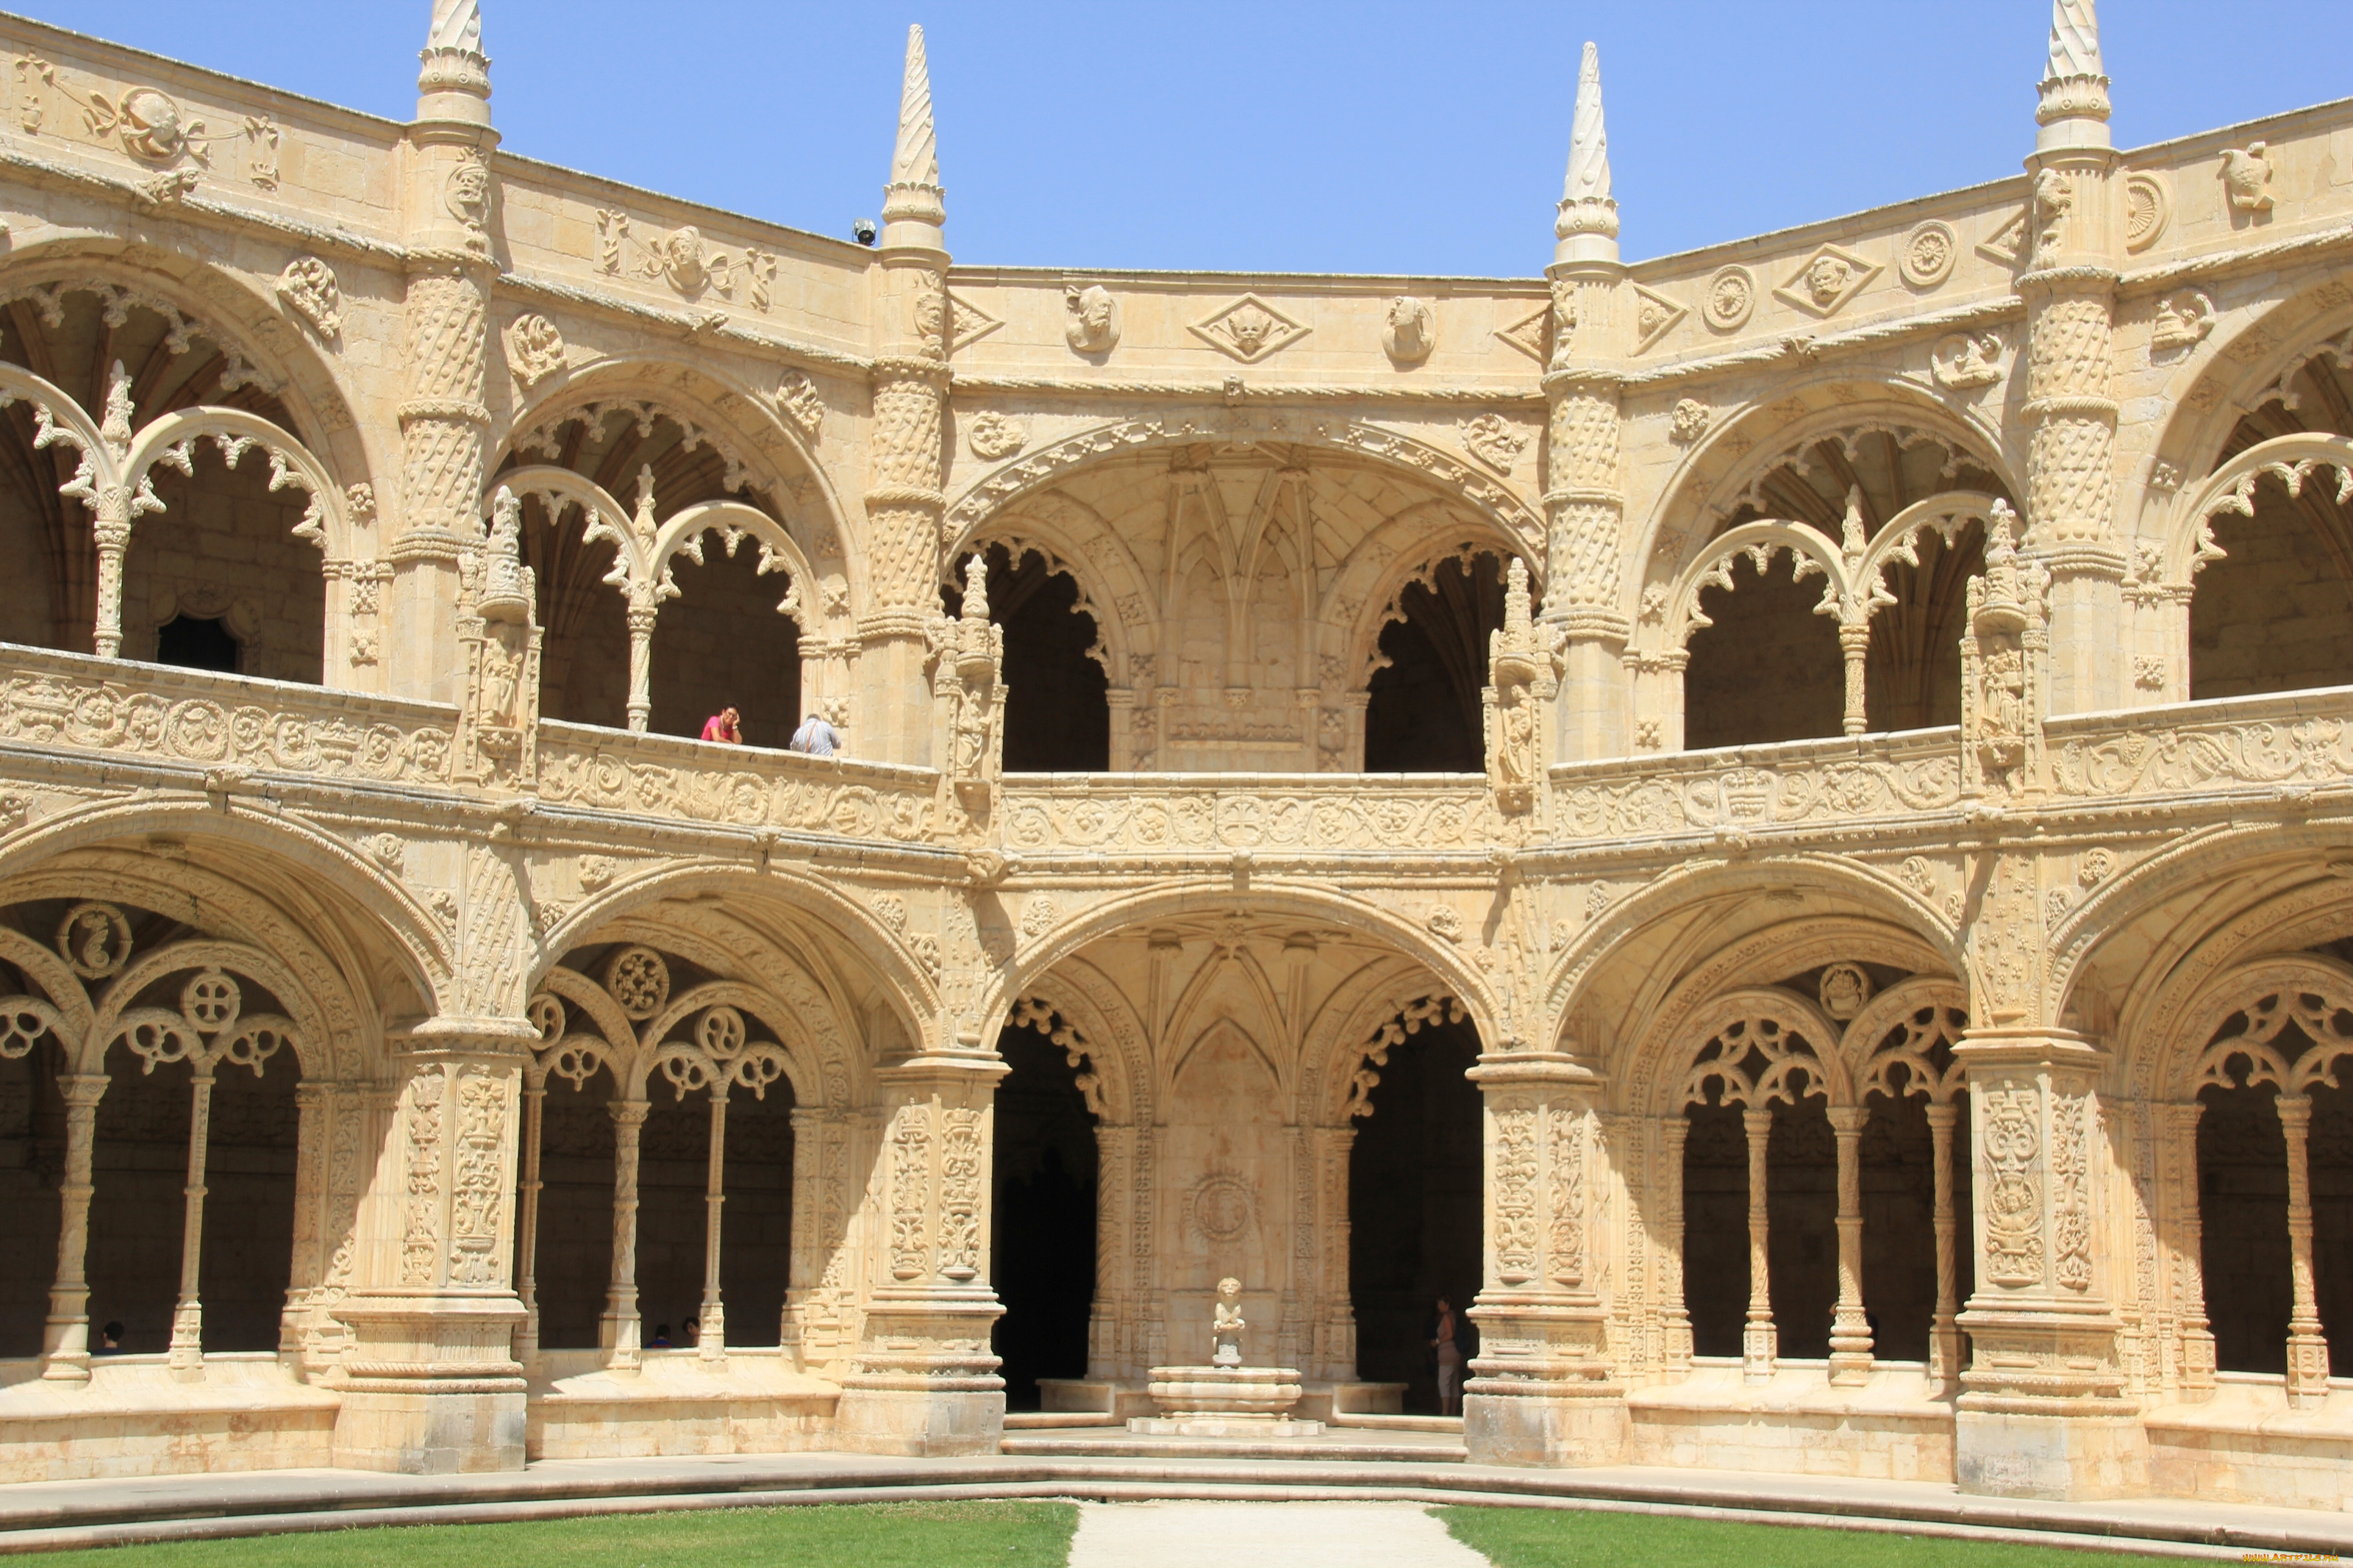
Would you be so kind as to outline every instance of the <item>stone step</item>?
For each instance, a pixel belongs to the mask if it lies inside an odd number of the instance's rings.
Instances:
[[[1325,1436],[1278,1439],[1163,1437],[1127,1434],[1094,1436],[1081,1430],[1050,1433],[1032,1429],[1017,1435],[1008,1431],[999,1449],[1008,1456],[1099,1458],[1268,1459],[1384,1462],[1467,1463],[1467,1449],[1461,1442],[1414,1434],[1418,1439],[1382,1441],[1370,1437]]]
[[[1008,1431],[1047,1428],[1125,1427],[1126,1418],[1103,1412],[1038,1411],[1034,1412],[1008,1412],[1003,1418],[1004,1428]]]
[[[1368,1413],[1335,1413],[1327,1424],[1335,1428],[1357,1428],[1378,1431],[1439,1433],[1460,1436],[1464,1429],[1461,1416],[1450,1416]]]

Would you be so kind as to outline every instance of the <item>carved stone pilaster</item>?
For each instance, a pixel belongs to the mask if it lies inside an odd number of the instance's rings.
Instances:
[[[1003,629],[990,622],[984,557],[976,553],[967,562],[960,616],[935,618],[926,627],[933,729],[932,753],[943,772],[941,816],[959,837],[976,840],[989,824],[1003,759]]]
[[[2051,1499],[2084,1499],[2135,1494],[2148,1486],[2147,1445],[2126,1389],[2113,1285],[2097,1238],[2105,1234],[2105,1149],[2096,1083],[2106,1064],[2105,1053],[2066,1031],[1975,1026],[1955,1052],[1967,1072],[1972,1129],[1976,1289],[1958,1321],[1973,1347],[1957,1408],[1957,1469],[1964,1491]]]
[[[1490,635],[1489,682],[1482,693],[1485,752],[1490,787],[1500,814],[1543,821],[1548,764],[1554,752],[1546,733],[1551,727],[1551,704],[1557,692],[1560,670],[1549,633],[1534,624],[1526,564],[1514,556],[1507,570],[1504,626]]]
[[[393,564],[386,689],[397,694],[448,702],[457,700],[457,673],[448,653],[455,632],[459,554],[481,537],[480,516],[489,433],[490,288],[497,273],[491,226],[498,198],[491,158],[500,138],[490,123],[488,59],[480,51],[479,8],[469,0],[440,0],[420,73],[417,117],[407,132],[406,349],[407,384],[396,412],[402,434],[402,483],[397,521],[384,554]]]
[[[539,1036],[527,1021],[435,1019],[394,1037],[396,1077],[374,1096],[378,1167],[361,1216],[358,1279],[335,1310],[353,1336],[343,1364],[333,1450],[338,1466],[415,1473],[450,1473],[521,1468],[524,1415],[522,1367],[511,1355],[511,1340],[524,1313],[511,1282],[519,1101],[523,1060]]]
[[[994,1088],[1008,1068],[992,1054],[923,1056],[879,1072],[887,1101],[880,1185],[881,1246],[854,1372],[844,1377],[836,1428],[840,1447],[856,1452],[935,1456],[995,1452],[1002,1432],[1004,1387],[990,1344],[991,1325],[1002,1310],[986,1278],[989,1251],[989,1194]]]
[[[1630,1428],[1623,1388],[1616,1379],[1608,1344],[1608,1307],[1593,1286],[1595,1195],[1603,1184],[1596,1126],[1601,1080],[1578,1058],[1549,1052],[1485,1054],[1470,1074],[1485,1096],[1486,1281],[1470,1314],[1481,1328],[1481,1354],[1471,1363],[1464,1403],[1465,1436],[1473,1462],[1538,1465],[1609,1465],[1621,1461]]]

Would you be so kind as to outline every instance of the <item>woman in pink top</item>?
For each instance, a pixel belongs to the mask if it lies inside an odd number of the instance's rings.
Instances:
[[[707,720],[701,735],[702,741],[734,744],[743,743],[740,727],[740,713],[736,708],[731,705],[724,708],[717,714]]]

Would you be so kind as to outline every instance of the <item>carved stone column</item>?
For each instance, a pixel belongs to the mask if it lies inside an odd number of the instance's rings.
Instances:
[[[1659,1121],[1660,1144],[1655,1205],[1655,1250],[1659,1272],[1661,1358],[1663,1372],[1678,1378],[1691,1370],[1693,1352],[1692,1329],[1685,1295],[1683,1260],[1684,1216],[1684,1157],[1690,1124],[1686,1114],[1680,1110]]]
[[[796,1108],[790,1115],[794,1132],[792,1255],[779,1342],[797,1353],[798,1370],[836,1378],[849,1365],[857,1347],[862,1272],[861,1235],[853,1194],[859,1173],[872,1164],[871,1119],[834,1110]]]
[[[1613,1464],[1623,1459],[1630,1415],[1608,1352],[1608,1306],[1594,1287],[1596,1194],[1609,1178],[1599,1152],[1597,1112],[1603,1084],[1579,1058],[1556,1053],[1514,1052],[1484,1054],[1470,1074],[1484,1095],[1486,1218],[1484,1286],[1470,1313],[1481,1330],[1481,1354],[1471,1363],[1464,1403],[1464,1435],[1473,1462],[1551,1466]]]
[[[1128,1207],[1135,1138],[1133,1127],[1098,1121],[1094,1132],[1098,1153],[1095,1284],[1089,1321],[1089,1380],[1109,1380],[1120,1374],[1123,1333],[1128,1308],[1127,1275]]]
[[[1873,1364],[1873,1343],[1862,1294],[1862,1219],[1859,1148],[1868,1112],[1861,1106],[1832,1106],[1828,1112],[1835,1140],[1837,1198],[1838,1293],[1830,1343],[1829,1372],[1832,1384],[1851,1386],[1865,1384]]]
[[[1768,1152],[1772,1121],[1769,1106],[1747,1106],[1742,1110],[1748,1182],[1746,1226],[1748,1248],[1749,1296],[1743,1330],[1743,1382],[1753,1385],[1771,1381],[1778,1358],[1778,1331],[1771,1306],[1769,1267]]]
[[[2125,555],[2116,538],[2116,429],[2113,331],[2121,230],[2116,216],[2117,157],[2109,142],[2107,93],[2089,0],[2056,0],[2050,68],[2042,85],[2035,152],[2026,162],[2033,182],[2020,292],[2027,302],[2026,399],[2021,411],[2029,422],[2027,548],[2052,572],[2052,711],[2074,713],[2121,705],[2129,699],[2122,627]]]
[[[944,1053],[921,1057],[880,1071],[888,1117],[876,1194],[881,1237],[856,1368],[843,1379],[836,1431],[839,1447],[852,1452],[937,1456],[995,1452],[1003,1430],[1004,1386],[988,1338],[1001,1308],[986,1278],[990,1245],[988,1205],[995,1084],[1008,1069],[994,1054]]]
[[[1954,1200],[1953,1133],[1957,1122],[1958,1108],[1948,1101],[1932,1102],[1925,1109],[1932,1141],[1933,1222],[1936,1249],[1936,1295],[1932,1321],[1929,1372],[1931,1380],[1942,1392],[1956,1389],[1960,1373],[1960,1339],[1957,1324],[1957,1226]]]
[[[174,1309],[167,1359],[174,1379],[185,1382],[203,1380],[200,1283],[211,1095],[215,1081],[213,1059],[192,1053],[191,1106],[185,1187],[180,1284]]]
[[[434,1019],[389,1038],[395,1076],[374,1094],[370,1143],[381,1152],[360,1215],[360,1258],[353,1287],[335,1311],[352,1330],[335,1428],[333,1464],[348,1468],[434,1474],[516,1469],[523,1463],[524,1386],[522,1365],[511,1357],[512,1338],[524,1313],[511,1283],[520,1094],[523,1065],[540,1036],[526,1019]]]
[[[2216,1350],[2204,1300],[2202,1278],[2202,1222],[2198,1183],[2197,1150],[2198,1128],[2205,1107],[2201,1100],[2162,1106],[2159,1122],[2164,1140],[2159,1151],[2164,1171],[2168,1225],[2172,1239],[2174,1305],[2178,1325],[2181,1390],[2186,1400],[2200,1401],[2211,1397],[2215,1386]]]
[[[2105,1234],[2100,1108],[2094,1087],[2107,1060],[2104,1052],[2067,1031],[1995,1026],[1974,1027],[1955,1051],[1967,1074],[1972,1121],[1977,1287],[1957,1323],[1972,1339],[1972,1362],[1962,1375],[1956,1431],[1957,1478],[1964,1491],[2047,1499],[2084,1499],[2139,1494],[2148,1486],[2148,1456],[2135,1402],[2126,1397],[2117,1320],[2100,1237]]]
[[[1617,205],[1612,198],[1597,54],[1588,44],[1581,63],[1567,174],[1555,224],[1556,255],[1546,273],[1552,294],[1550,350],[1542,383],[1548,407],[1544,498],[1548,534],[1544,622],[1563,647],[1553,762],[1625,755],[1630,750],[1626,702],[1629,675],[1621,662],[1630,628],[1621,604],[1620,358],[1630,346],[1617,310],[1626,271],[1619,257]]]
[[[2286,1216],[2290,1245],[2292,1296],[2286,1351],[2286,1393],[2292,1407],[2315,1408],[2327,1397],[2330,1359],[2316,1301],[2313,1248],[2314,1224],[2309,1172],[2309,1142],[2312,1105],[2303,1093],[2282,1093],[2275,1101],[2286,1147],[2288,1185]]]
[[[536,1252],[540,1203],[544,1187],[542,1173],[543,1122],[545,1094],[544,1071],[527,1068],[522,1086],[522,1123],[519,1139],[520,1180],[518,1185],[517,1289],[524,1317],[514,1340],[513,1353],[518,1361],[528,1366],[536,1359],[539,1349],[539,1315],[536,1293]]]
[[[699,1359],[708,1363],[725,1361],[725,1320],[721,1281],[723,1234],[725,1126],[728,1080],[723,1078],[712,1083],[709,1106],[703,1293],[697,1321]]]
[[[489,429],[490,287],[497,272],[490,229],[497,194],[489,159],[499,140],[491,123],[489,63],[481,49],[476,0],[437,0],[419,82],[417,117],[407,131],[406,350],[407,385],[397,413],[402,434],[403,479],[396,528],[384,553],[393,567],[385,656],[386,689],[394,694],[450,703],[458,699],[458,673],[450,658],[459,610],[460,555],[481,538],[480,510]]]
[[[606,1352],[608,1370],[633,1371],[640,1365],[641,1331],[635,1272],[639,1194],[640,1140],[650,1106],[646,1100],[616,1100],[607,1105],[615,1128],[615,1178],[610,1216],[612,1231],[607,1302],[600,1322],[600,1346]]]
[[[59,1075],[58,1082],[66,1110],[66,1143],[59,1191],[60,1226],[57,1262],[44,1337],[44,1379],[85,1383],[89,1380],[87,1252],[90,1206],[94,1189],[92,1176],[96,1109],[110,1081],[107,1073]]]

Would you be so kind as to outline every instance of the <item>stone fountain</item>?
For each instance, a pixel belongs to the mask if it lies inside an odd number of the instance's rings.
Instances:
[[[1229,1276],[1220,1280],[1212,1325],[1214,1353],[1209,1365],[1154,1367],[1146,1392],[1161,1410],[1158,1415],[1130,1418],[1131,1432],[1162,1436],[1289,1438],[1320,1435],[1324,1423],[1289,1415],[1303,1394],[1301,1374],[1296,1369],[1244,1366],[1240,1344],[1245,1325],[1240,1310],[1240,1281]]]

